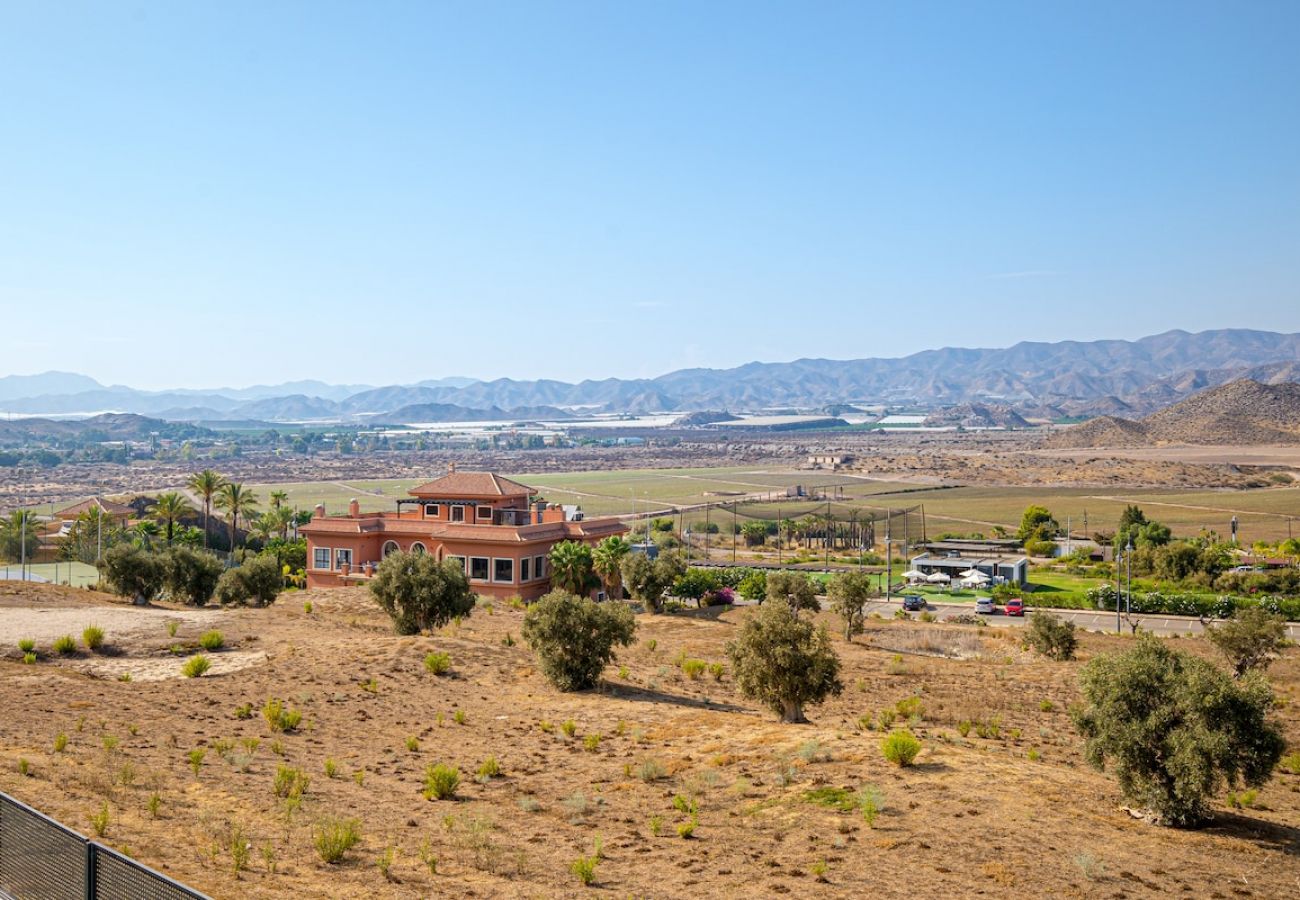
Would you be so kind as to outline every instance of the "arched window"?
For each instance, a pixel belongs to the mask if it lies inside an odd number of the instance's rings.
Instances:
[[[385,558],[392,553],[396,552],[400,549],[398,544],[394,541],[386,541],[382,549],[381,558]]]
[[[427,549],[423,543],[419,542],[416,542],[411,545],[410,552],[419,554],[423,554],[427,552]]]

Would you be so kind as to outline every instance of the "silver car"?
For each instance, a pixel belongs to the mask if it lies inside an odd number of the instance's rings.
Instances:
[[[976,614],[995,614],[995,609],[994,601],[988,597],[981,597],[976,599],[975,610]]]

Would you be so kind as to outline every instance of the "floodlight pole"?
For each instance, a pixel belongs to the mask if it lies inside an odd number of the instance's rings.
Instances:
[[[1125,556],[1126,585],[1125,598],[1126,615],[1131,615],[1131,557],[1133,550],[1132,540],[1130,535]]]
[[[20,551],[20,580],[27,581],[26,570],[26,517],[27,513],[25,509],[20,512],[20,529],[19,533]]]
[[[1120,619],[1121,611],[1120,597],[1121,593],[1121,565],[1124,555],[1122,547],[1119,554],[1115,561],[1116,593],[1115,601],[1116,609],[1116,634],[1121,633],[1121,623]]]
[[[889,527],[889,518],[887,513],[887,527],[885,543],[887,567],[886,578],[886,602],[890,602],[892,595],[892,554],[891,550],[892,544]]]
[[[827,505],[826,540],[825,553],[825,567],[829,573],[829,563],[831,539],[832,518],[830,501],[828,498]]]

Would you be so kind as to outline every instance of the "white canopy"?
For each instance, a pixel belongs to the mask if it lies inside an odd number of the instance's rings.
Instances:
[[[925,581],[932,583],[947,583],[951,581],[951,577],[942,572],[935,572],[925,577]]]
[[[975,582],[982,582],[990,580],[988,575],[976,569],[971,569],[961,573],[962,578],[968,581]]]
[[[926,578],[925,574],[917,570],[909,570],[902,574],[902,578],[909,580],[922,579]]]

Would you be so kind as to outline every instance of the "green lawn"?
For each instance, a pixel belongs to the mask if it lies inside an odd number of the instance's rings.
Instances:
[[[62,584],[69,584],[74,587],[92,586],[98,583],[99,577],[98,570],[92,565],[79,562],[62,562],[58,563],[35,563],[27,565],[27,572],[51,582]],[[11,564],[10,566],[0,566],[0,572],[6,572],[12,578],[19,578],[20,566]]]

